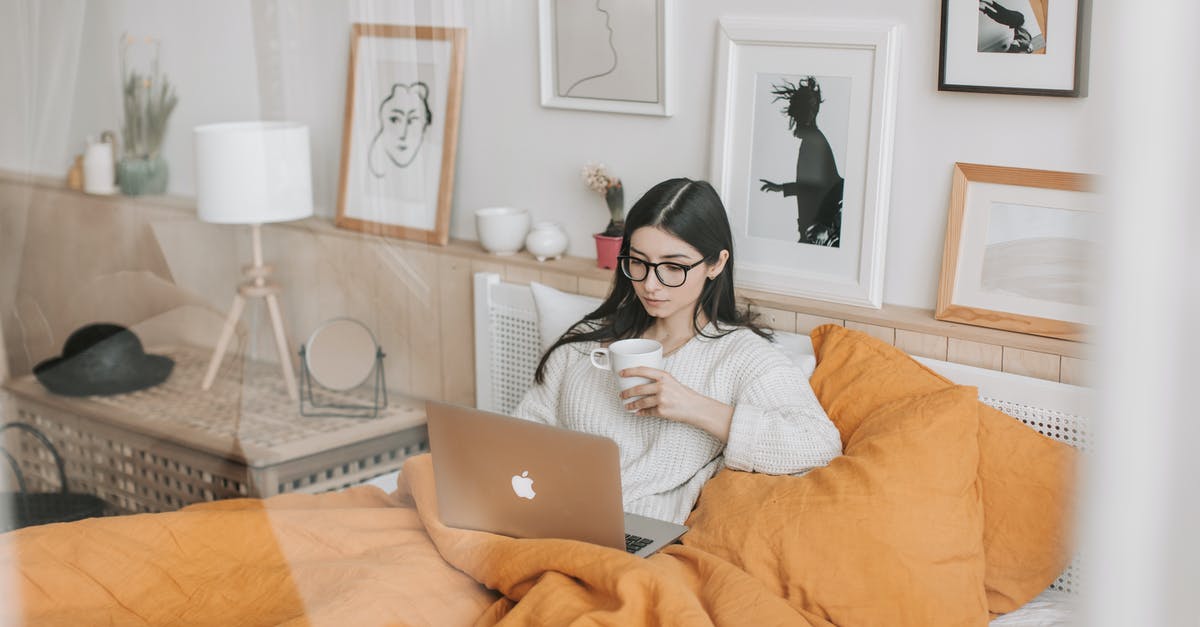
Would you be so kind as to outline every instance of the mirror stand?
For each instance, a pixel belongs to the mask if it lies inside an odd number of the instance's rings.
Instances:
[[[329,396],[335,394],[339,396],[350,396],[343,391],[331,390],[314,382],[309,367],[305,346],[301,346],[299,353],[302,368],[299,393],[300,403],[300,412],[302,416],[313,417],[377,418],[381,410],[387,407],[387,393],[384,372],[384,352],[377,345],[374,368],[372,399],[370,403],[358,403],[328,400],[318,400],[318,395],[314,394],[314,387],[320,388],[322,392],[321,396]]]

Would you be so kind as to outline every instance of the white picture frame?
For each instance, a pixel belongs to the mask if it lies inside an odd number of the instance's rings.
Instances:
[[[606,0],[605,4],[568,0],[539,0],[540,93],[542,107],[662,116],[673,116],[675,104],[674,0]]]
[[[738,284],[746,288],[877,309],[882,304],[900,39],[900,28],[896,23],[864,20],[792,20],[753,18],[721,18],[719,33],[711,178],[729,212],[738,262]],[[801,169],[812,157],[798,152],[806,142],[833,154],[839,199],[834,199],[832,187],[820,193],[821,202],[812,202],[814,187],[807,180],[813,168]],[[803,124],[792,113],[799,90],[781,104],[778,90],[802,84],[820,90],[817,97],[823,99],[806,134],[827,124],[820,137],[801,138]],[[821,218],[831,199],[837,200],[837,219]],[[788,172],[777,165],[796,163],[796,181],[787,183]],[[817,223],[833,226],[837,238],[823,237]],[[829,181],[828,165],[818,165],[821,181]],[[777,180],[786,181],[768,190],[766,183]]]

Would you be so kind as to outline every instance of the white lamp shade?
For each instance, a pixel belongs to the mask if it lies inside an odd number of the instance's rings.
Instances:
[[[251,224],[299,220],[313,215],[309,139],[308,128],[301,124],[286,122],[239,122],[202,125],[194,128],[197,211],[199,220],[214,223]]]

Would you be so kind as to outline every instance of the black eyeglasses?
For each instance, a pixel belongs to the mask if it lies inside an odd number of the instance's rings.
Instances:
[[[622,255],[618,257],[619,266],[623,274],[632,281],[644,281],[648,276],[650,269],[653,268],[658,281],[666,287],[679,287],[685,283],[688,271],[704,263],[704,258],[690,265],[684,265],[672,262],[666,262],[652,263],[642,259],[626,255]]]

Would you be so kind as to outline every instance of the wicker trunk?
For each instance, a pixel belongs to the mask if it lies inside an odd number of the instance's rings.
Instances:
[[[240,360],[226,366],[213,389],[204,393],[199,387],[208,355],[200,349],[177,348],[154,351],[175,358],[176,368],[167,382],[149,389],[117,396],[74,398],[53,395],[30,375],[8,382],[4,422],[20,421],[36,426],[55,444],[65,461],[70,489],[97,495],[125,513],[169,511],[196,502],[239,497],[264,497],[287,492],[316,493],[346,487],[398,469],[406,457],[428,450],[423,402],[390,392],[388,407],[376,418],[302,417],[274,365]],[[30,491],[52,491],[58,487],[57,471],[51,456],[34,441],[9,434],[5,446],[22,468]]]

